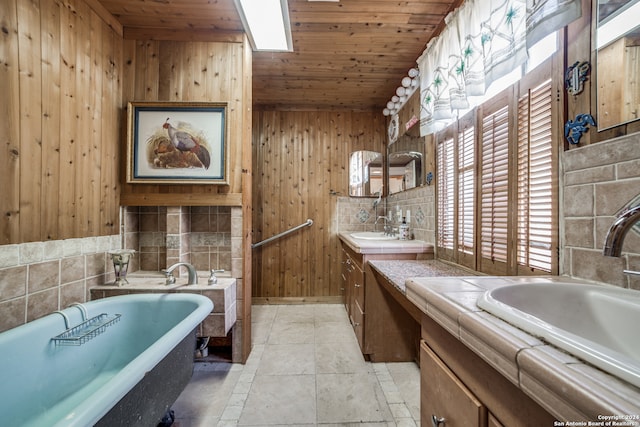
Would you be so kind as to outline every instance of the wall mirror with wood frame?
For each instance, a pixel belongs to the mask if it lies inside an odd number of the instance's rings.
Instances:
[[[365,150],[362,150],[351,153],[349,163],[349,197],[377,197],[383,193],[384,186],[383,161],[383,155],[379,152]]]
[[[597,118],[596,120],[599,131],[640,119],[640,22],[638,18],[640,14],[640,0],[598,0],[596,39]]]

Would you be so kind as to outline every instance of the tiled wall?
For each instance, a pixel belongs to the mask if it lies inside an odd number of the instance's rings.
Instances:
[[[563,181],[561,236],[561,273],[575,277],[612,284],[618,286],[640,289],[640,279],[627,276],[622,273],[623,269],[640,270],[640,236],[634,231],[630,231],[627,235],[622,248],[623,256],[619,258],[607,257],[602,255],[603,244],[607,231],[613,222],[615,214],[632,199],[640,193],[640,132],[615,139],[570,150],[563,153],[562,158],[564,172]]]
[[[241,267],[242,255],[240,250],[242,221],[240,208],[211,206],[213,207],[127,207],[125,213],[125,225],[126,247],[136,249],[138,253],[136,263],[132,265],[132,270],[159,271],[177,262],[190,262],[199,270],[223,269],[231,272],[235,265],[237,270],[233,277],[241,276]],[[187,274],[183,269],[179,269],[177,275]],[[232,247],[238,248],[234,253]],[[234,234],[233,225],[237,229]]]
[[[121,247],[120,235],[108,236],[8,245],[0,246],[0,332],[43,316],[61,308],[65,308],[73,302],[86,302],[89,298],[89,288],[114,280],[113,268],[107,252]]]
[[[89,289],[114,280],[113,267],[108,252],[122,247],[138,251],[130,261],[129,272],[141,270],[158,271],[179,259],[193,263],[198,270],[223,269],[238,279],[238,298],[242,299],[242,210],[238,207],[130,207],[123,209],[124,246],[120,235],[30,243],[0,246],[0,331],[6,330],[68,306],[71,302],[85,302],[89,300]],[[179,269],[176,275],[186,273],[186,269]]]
[[[392,216],[393,222],[396,225],[401,222],[402,218],[398,216],[398,207],[402,213],[401,216],[407,216],[407,211],[410,211],[408,223],[411,231],[415,239],[422,240],[435,245],[435,185],[425,186],[390,195],[387,199],[387,209]]]
[[[389,212],[392,226],[397,227],[402,218],[397,215],[397,206],[402,210],[402,215],[406,215],[407,209],[411,211],[409,225],[413,238],[426,241],[433,244],[435,240],[435,212],[434,205],[435,189],[433,185],[420,187],[392,195],[383,200],[374,211],[373,204],[375,198],[359,198],[339,197],[338,202],[338,232],[374,231],[374,226],[378,231],[382,231],[384,220],[379,220],[376,227],[375,222],[376,217]]]

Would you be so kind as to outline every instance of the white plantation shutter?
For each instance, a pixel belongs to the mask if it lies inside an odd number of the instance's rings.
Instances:
[[[457,155],[458,163],[458,217],[457,221],[458,227],[458,236],[457,243],[458,251],[464,254],[473,254],[475,245],[474,236],[475,202],[474,204],[475,182],[475,131],[473,126],[462,128],[458,133],[458,151]]]
[[[518,219],[517,224],[517,261],[518,265],[546,272],[552,272],[556,237],[554,222],[555,212],[552,123],[552,90],[551,79],[522,95],[518,102],[518,164],[517,175],[518,179],[517,206]]]
[[[508,107],[505,106],[482,118],[481,154],[482,158],[480,198],[481,202],[480,215],[480,234],[481,246],[480,250],[482,270],[505,274],[506,270],[508,238],[508,221],[509,211],[508,207],[509,185],[509,122]]]
[[[445,250],[453,250],[454,244],[454,182],[454,143],[453,138],[448,138],[437,145],[437,179],[438,201],[437,206],[438,210],[437,217],[438,222],[437,245],[440,251],[440,255],[445,255],[445,258],[451,258],[451,253],[447,254]]]

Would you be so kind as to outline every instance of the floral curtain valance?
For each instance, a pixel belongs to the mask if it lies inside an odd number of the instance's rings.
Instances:
[[[452,118],[454,110],[464,110],[470,108],[469,97],[484,95],[486,89],[492,82],[509,73],[527,60],[527,49],[541,39],[579,17],[581,13],[580,0],[466,0],[458,9],[447,16],[446,27],[442,33],[431,41],[418,61],[421,79],[421,135],[426,135],[438,130],[438,123],[445,123]]]

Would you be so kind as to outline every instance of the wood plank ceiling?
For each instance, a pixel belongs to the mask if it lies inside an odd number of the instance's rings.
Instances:
[[[342,0],[337,2],[298,0],[288,0],[294,52],[253,52],[253,97],[254,109],[289,109],[381,111],[392,96],[409,69],[416,66],[416,61],[430,39],[441,30],[445,15],[459,4],[462,0]],[[144,34],[151,38],[156,34],[193,32],[195,39],[209,35],[232,35],[242,31],[242,25],[233,0],[98,0],[123,25],[125,37]]]

